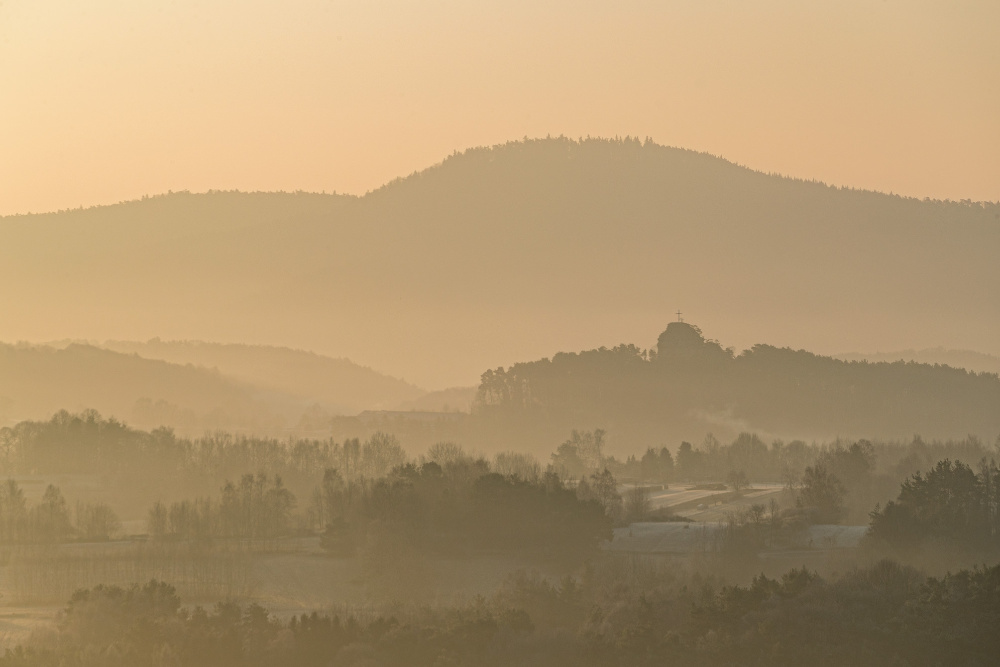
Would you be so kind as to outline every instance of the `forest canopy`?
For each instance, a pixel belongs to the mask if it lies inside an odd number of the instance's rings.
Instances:
[[[946,366],[898,362],[849,362],[797,350],[759,344],[739,354],[705,337],[698,327],[684,322],[671,322],[660,337],[656,348],[647,350],[627,344],[577,353],[560,353],[550,358],[487,371],[482,375],[474,410],[496,427],[535,433],[593,424],[637,439],[669,433],[674,436],[706,432],[756,431],[790,438],[869,437],[904,437],[916,433],[933,438],[961,437],[971,433],[992,440],[1000,431],[1000,378],[995,374],[971,372]]]

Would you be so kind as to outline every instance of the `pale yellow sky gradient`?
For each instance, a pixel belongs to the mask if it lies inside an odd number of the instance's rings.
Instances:
[[[180,189],[305,190],[359,193],[431,164],[457,149],[527,136],[650,136],[659,143],[706,151],[761,170],[922,197],[1000,201],[1000,2],[619,1],[481,2],[193,0],[150,2],[135,0],[4,0],[0,6],[0,214],[89,206]]]

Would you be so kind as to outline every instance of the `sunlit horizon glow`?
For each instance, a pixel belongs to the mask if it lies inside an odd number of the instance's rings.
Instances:
[[[394,0],[363,4],[314,0],[152,4],[107,0],[73,4],[65,0],[7,0],[0,9],[0,215],[93,206],[178,190],[317,191],[360,194],[435,163],[457,150],[532,136],[633,136],[713,154],[760,171],[921,198],[1000,201],[1000,46],[991,33],[1000,20],[996,3],[852,2],[828,6],[772,1],[739,4],[682,2],[568,3],[422,3]]]

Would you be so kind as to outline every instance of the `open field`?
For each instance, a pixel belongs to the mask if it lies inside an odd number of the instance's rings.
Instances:
[[[706,488],[697,488],[693,485],[680,485],[660,491],[654,491],[650,496],[651,510],[670,509],[678,516],[702,522],[712,522],[724,520],[727,513],[754,504],[767,504],[771,498],[777,499],[783,488],[782,484],[772,483],[764,483],[745,489],[741,495],[737,496],[732,492]]]
[[[700,522],[723,521],[728,513],[757,504],[767,505],[772,498],[777,501],[783,490],[780,484],[760,484],[743,492],[741,496],[735,497],[730,493],[717,497],[704,498],[702,502],[692,507],[688,504],[674,509],[678,515]],[[702,504],[706,505],[704,509],[697,508]]]

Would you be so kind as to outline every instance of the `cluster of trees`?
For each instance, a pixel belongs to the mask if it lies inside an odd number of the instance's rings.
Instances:
[[[769,444],[756,434],[743,431],[726,444],[709,434],[697,445],[681,441],[673,458],[674,464],[666,480],[688,482],[725,480],[731,472],[744,472],[749,482],[784,482],[791,486],[801,479],[806,467],[824,465],[847,485],[849,493],[869,495],[876,491],[894,490],[898,483],[918,470],[926,469],[945,457],[973,461],[996,455],[997,447],[988,445],[978,438],[971,436],[958,440],[928,442],[917,435],[909,441],[881,441],[838,439],[822,444],[809,444],[799,440],[790,441],[774,440]],[[626,466],[610,458],[606,462],[617,475],[636,478]]]
[[[572,439],[562,445],[552,456],[553,463],[549,467],[549,471],[572,483],[579,498],[596,500],[603,506],[607,515],[617,527],[648,520],[651,514],[650,487],[641,483],[657,483],[657,489],[665,488],[671,466],[671,455],[664,447],[659,451],[650,448],[639,462],[632,456],[623,464],[610,457],[597,457],[597,467],[590,467],[593,462],[579,455],[574,440],[582,438],[585,442],[592,439],[592,433],[580,434],[574,430]],[[628,487],[623,494],[619,492],[619,479],[612,469],[629,480],[642,482]],[[660,511],[660,517],[677,518],[667,511]]]
[[[552,456],[552,464],[555,471],[563,478],[581,478],[592,472],[607,466],[610,462],[605,456],[603,451],[606,432],[602,429],[597,429],[591,432],[572,431],[571,437],[560,445]]]
[[[623,472],[637,479],[641,482],[666,482],[673,478],[675,465],[672,454],[665,446],[658,449],[648,448],[641,458],[637,459],[633,456],[626,460]]]
[[[175,539],[206,540],[214,537],[256,539],[276,538],[288,535],[291,527],[291,512],[296,502],[295,496],[285,487],[279,474],[270,478],[264,473],[243,475],[237,484],[227,481],[223,487],[219,501],[208,498],[175,502],[167,506],[157,501],[149,511],[147,527],[153,539]]]
[[[928,545],[962,551],[1000,553],[1000,472],[993,457],[982,456],[977,465],[978,472],[969,464],[945,458],[929,466],[926,473],[918,471],[901,483],[897,498],[883,504],[872,498],[878,497],[881,480],[874,473],[876,456],[871,442],[859,441],[847,447],[837,446],[823,451],[812,466],[808,466],[797,489],[797,506],[808,511],[812,523],[836,523],[849,514],[844,499],[852,496],[856,505],[874,507],[869,513],[870,526],[869,541],[895,553],[913,553]]]
[[[406,454],[394,435],[377,432],[366,439],[349,438],[342,441],[307,439],[287,440],[219,432],[192,439],[177,437],[171,429],[163,428],[146,431],[131,428],[114,418],[103,418],[93,410],[74,415],[64,411],[45,421],[28,421],[0,429],[0,475],[87,475],[116,490],[111,500],[119,512],[139,506],[146,507],[156,498],[169,500],[215,493],[224,482],[263,470],[282,477],[286,486],[296,495],[306,498],[325,468],[333,467],[349,478],[382,476],[406,460]]]
[[[945,459],[923,474],[918,472],[902,484],[898,497],[883,507],[877,506],[871,514],[869,540],[876,545],[888,548],[897,553],[911,554],[924,549],[956,551],[996,557],[1000,552],[1000,470],[994,460],[980,461],[978,474],[970,465]]]
[[[623,500],[617,489],[617,483],[612,473],[606,468],[598,472],[594,472],[589,477],[582,477],[577,484],[575,490],[577,497],[586,500],[595,500],[601,504],[606,514],[616,523],[623,523],[626,518]]]
[[[510,452],[497,454],[493,462],[467,455],[457,444],[440,443],[418,462],[401,463],[380,476],[345,474],[333,466],[325,469],[303,512],[295,514],[296,499],[278,476],[244,474],[238,483],[226,482],[218,499],[208,497],[153,505],[146,520],[151,537],[158,540],[206,540],[214,538],[268,539],[286,536],[300,530],[320,532],[323,545],[332,553],[345,556],[361,553],[367,566],[382,572],[411,566],[423,556],[483,551],[510,553],[577,563],[594,553],[601,542],[611,538],[611,522],[621,515],[622,500],[610,471],[594,475],[591,482],[569,487],[554,472],[541,473],[539,464],[531,457]],[[365,449],[348,441],[346,449],[358,448],[363,453]]]
[[[977,473],[970,465],[945,459],[936,463],[926,474],[918,472],[901,484],[898,497],[882,506],[878,504],[869,514],[869,526],[863,541],[863,552],[866,556],[885,555],[936,566],[995,560],[1000,554],[1000,469],[992,458],[980,460]],[[764,548],[799,541],[806,525],[837,523],[844,513],[843,500],[845,488],[837,476],[848,466],[866,472],[871,460],[870,443],[860,442],[849,447],[825,452],[815,466],[808,467],[795,496],[796,507],[783,509],[773,497],[767,504],[749,504],[727,513],[718,548],[720,555],[747,560]]]
[[[604,470],[613,472],[618,478],[650,483],[665,483],[674,478],[674,459],[667,447],[650,448],[639,458],[631,454],[623,463],[610,456],[606,456],[604,452],[606,433],[602,428],[591,431],[583,431],[573,430],[569,439],[560,444],[551,457],[551,470],[564,479],[579,480],[586,484],[587,477]]]
[[[633,440],[665,433],[703,432],[710,423],[719,431],[737,433],[750,425],[765,432],[802,434],[811,437],[845,433],[891,434],[916,432],[936,437],[950,437],[957,433],[997,434],[1000,430],[1000,376],[939,366],[900,362],[892,363],[847,362],[802,351],[758,345],[738,355],[704,336],[696,326],[673,321],[660,337],[656,351],[627,345],[575,353],[560,353],[551,358],[488,371],[482,375],[474,410],[496,428],[531,430],[567,429],[578,424],[614,425],[615,430]]]
[[[114,418],[104,418],[92,409],[77,414],[61,411],[47,421],[26,421],[0,429],[0,470],[8,474],[56,474],[60,473],[109,475],[167,468],[189,475],[196,472],[214,478],[234,477],[261,468],[284,474],[312,475],[333,464],[350,476],[380,476],[405,460],[405,453],[396,438],[390,434],[376,433],[362,443],[357,438],[343,441],[302,439],[287,441],[270,438],[215,432],[196,439],[177,438],[170,428],[159,428],[148,432],[131,428]]]
[[[834,524],[849,516],[844,497],[850,496],[856,508],[869,507],[876,503],[871,498],[877,494],[875,472],[876,455],[873,444],[868,441],[863,440],[844,446],[839,443],[822,451],[813,465],[805,467],[798,490],[797,506],[807,509],[813,522],[823,524]]]
[[[512,456],[498,456],[498,472],[485,459],[468,457],[448,445],[430,453],[430,458],[419,465],[411,463],[397,467],[385,477],[348,479],[335,469],[328,469],[313,496],[310,512],[311,524],[324,531],[323,544],[336,553],[352,553],[362,548],[371,561],[372,550],[442,554],[482,550],[578,561],[594,553],[601,541],[611,538],[611,520],[600,497],[567,487],[556,474],[531,475],[537,464],[528,466],[528,475],[508,472]],[[608,486],[614,492],[613,478]]]
[[[117,536],[121,530],[121,523],[113,510],[104,503],[77,503],[74,521],[68,504],[59,488],[53,485],[48,485],[39,502],[29,506],[25,493],[14,479],[9,479],[0,486],[0,544],[55,543],[79,539],[91,541],[96,540],[107,540]]]
[[[748,483],[783,481],[790,486],[798,483],[807,467],[821,465],[832,468],[842,480],[863,480],[875,473],[876,447],[866,439],[847,444],[839,441],[823,446],[809,445],[801,441],[784,442],[777,440],[768,445],[757,434],[741,433],[729,444],[722,444],[710,433],[697,448],[687,441],[680,443],[675,457],[666,447],[649,448],[639,457],[630,454],[624,461],[603,454],[608,434],[600,428],[590,432],[573,430],[571,437],[562,443],[552,456],[552,469],[565,478],[577,479],[604,468],[611,470],[619,479],[649,483],[723,481],[738,475]]]
[[[710,433],[697,448],[687,441],[680,443],[676,453],[674,477],[679,480],[689,481],[708,480],[724,480],[733,471],[743,472],[749,481],[777,481],[797,478],[808,464],[814,460],[818,453],[814,448],[799,440],[789,442],[773,441],[770,446],[754,433],[740,433],[730,444],[722,444]]]
[[[171,664],[224,666],[315,665],[471,665],[496,666],[536,664],[578,666],[693,664],[709,667],[731,665],[970,665],[992,664],[1000,651],[1000,566],[961,571],[937,579],[888,559],[829,580],[805,569],[789,571],[779,578],[757,577],[747,586],[721,586],[711,578],[678,576],[662,568],[617,562],[556,582],[523,572],[513,577],[494,595],[462,606],[364,618],[312,614],[281,621],[259,606],[218,603],[213,610],[186,609],[171,586],[156,581],[127,588],[101,586],[74,594],[53,633],[46,633],[0,657],[0,666],[17,667],[99,664],[111,667]]]
[[[804,524],[800,517],[793,513],[779,511],[779,504],[772,498],[768,504],[755,503],[748,506],[741,507],[727,514],[720,541],[716,546],[720,555],[727,559],[727,564],[743,562],[748,563],[754,562],[754,556],[766,547],[786,546],[799,536]]]

